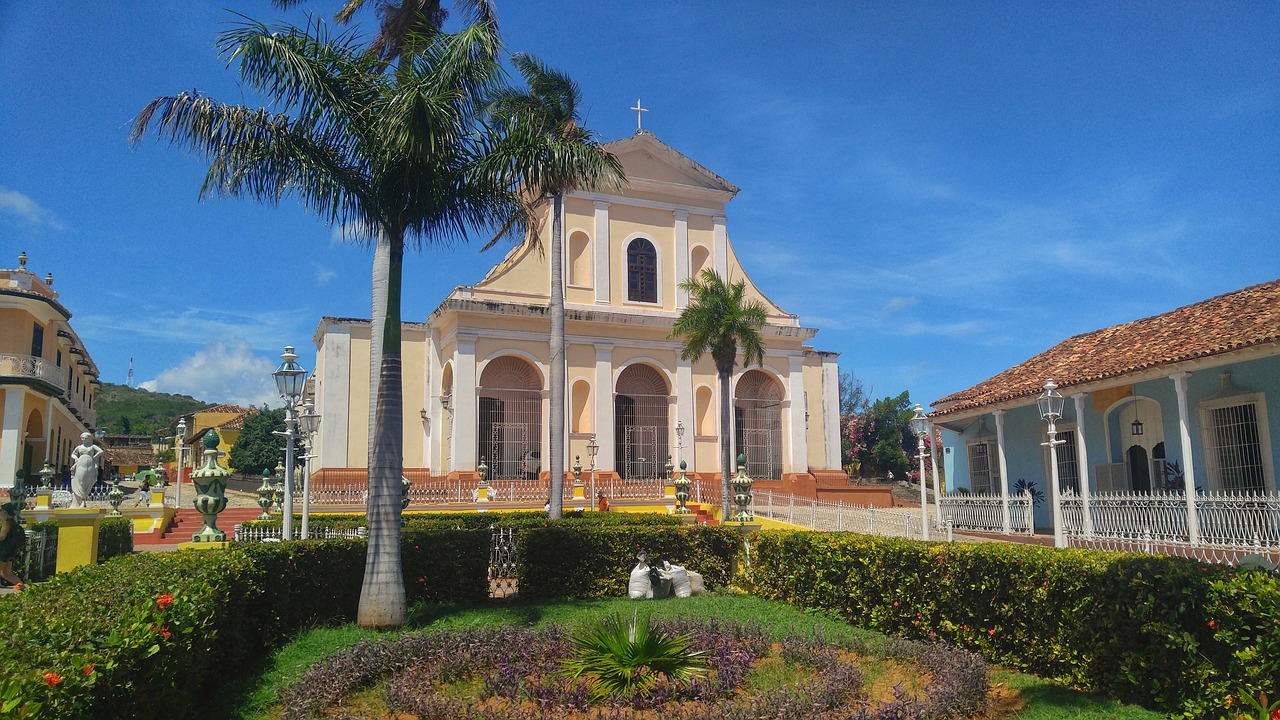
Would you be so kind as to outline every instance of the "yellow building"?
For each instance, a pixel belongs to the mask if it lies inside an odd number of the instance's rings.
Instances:
[[[43,280],[26,268],[28,256],[23,252],[17,269],[0,269],[0,487],[12,487],[17,470],[24,470],[32,482],[47,460],[55,469],[69,463],[72,449],[80,443],[80,434],[93,431],[96,418],[95,404],[99,371],[69,322],[72,315],[58,300],[58,294],[52,289],[53,275],[48,273]]]
[[[185,466],[191,468],[197,467],[201,464],[200,450],[191,448],[198,448],[206,432],[210,429],[216,430],[220,439],[218,449],[218,463],[229,470],[235,470],[228,465],[229,453],[243,429],[245,417],[260,412],[255,408],[246,408],[232,404],[218,404],[184,417],[187,421],[187,436],[183,439],[185,460]]]
[[[739,189],[644,131],[606,145],[623,163],[630,185],[621,191],[575,192],[566,197],[564,216],[567,438],[565,468],[578,456],[588,465],[588,445],[595,439],[599,476],[637,480],[662,478],[668,456],[684,457],[694,475],[718,478],[719,409],[717,375],[709,354],[695,363],[680,359],[681,342],[667,337],[688,296],[677,284],[709,267],[731,281],[746,279],[749,296],[769,308],[764,367],[738,368],[732,380],[735,427],[728,435],[735,454],[746,453],[750,475],[805,494],[825,483],[849,485],[840,467],[837,353],[816,351],[806,343],[817,333],[765,297],[749,280],[729,241],[725,207]],[[529,242],[514,248],[477,285],[456,287],[423,323],[405,322],[403,336],[405,465],[407,477],[473,478],[482,457],[494,480],[545,476],[548,439],[549,227],[545,221],[541,247]],[[317,360],[311,388],[322,420],[316,445],[315,481],[364,479],[367,459],[369,320],[324,317],[316,331]]]

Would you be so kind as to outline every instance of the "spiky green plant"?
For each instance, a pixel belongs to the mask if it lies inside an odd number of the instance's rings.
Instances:
[[[592,681],[592,697],[598,700],[613,696],[629,697],[654,687],[662,676],[675,685],[705,675],[707,668],[706,651],[693,650],[691,636],[673,634],[660,629],[648,614],[639,619],[637,611],[629,621],[620,615],[608,616],[575,632],[571,638],[575,654],[563,662],[564,669],[573,678],[587,678]]]

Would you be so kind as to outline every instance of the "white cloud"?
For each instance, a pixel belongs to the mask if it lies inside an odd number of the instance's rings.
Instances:
[[[894,297],[885,302],[880,310],[885,313],[891,313],[911,308],[921,303],[918,298],[910,297]]]
[[[161,371],[154,379],[142,382],[139,386],[150,391],[189,395],[207,402],[236,404],[244,406],[273,404],[278,406],[282,402],[275,388],[271,374],[276,365],[271,359],[254,355],[244,343],[233,345],[212,343],[174,367]]]
[[[322,286],[327,285],[329,282],[338,277],[338,273],[322,266],[319,262],[313,261],[312,263],[315,270],[315,276],[317,285]]]
[[[294,336],[299,328],[315,322],[312,310],[302,308],[274,311],[244,312],[213,308],[187,307],[177,311],[164,309],[150,313],[133,313],[123,316],[101,315],[82,315],[77,318],[77,327],[82,337],[93,340],[118,338],[121,334],[129,334],[176,343],[204,344],[211,338],[224,338],[234,343],[247,343],[249,347],[266,348],[279,346],[280,338]]]
[[[16,217],[26,225],[41,227],[46,227],[53,230],[63,230],[67,227],[53,212],[43,207],[31,198],[25,194],[0,186],[0,213]]]

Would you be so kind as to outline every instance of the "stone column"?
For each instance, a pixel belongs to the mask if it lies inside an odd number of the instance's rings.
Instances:
[[[477,379],[474,336],[459,334],[456,339],[454,358],[454,390],[452,404],[454,419],[451,455],[454,469],[461,471],[474,471],[477,466],[476,420],[477,404]]]
[[[615,448],[614,395],[612,380],[612,344],[595,343],[595,414],[593,424],[599,449],[596,461],[596,470],[616,470]]]
[[[790,433],[786,449],[784,472],[807,473],[807,441],[806,400],[803,382],[803,356],[793,356],[789,358],[789,370],[787,394],[790,398],[785,411],[789,416],[788,422]]]
[[[5,389],[5,407],[0,434],[0,488],[12,487],[21,456],[24,429],[22,421],[25,393],[23,386],[11,386]]]
[[[608,305],[611,301],[610,278],[610,251],[609,212],[610,203],[606,201],[594,201],[594,236],[593,246],[595,301],[597,305]]]
[[[1009,488],[1007,472],[1007,465],[1004,430],[1004,410],[997,410],[993,413],[996,422],[997,434],[998,465],[1000,477],[999,481],[1002,503],[1003,533],[1008,534],[1012,533],[1009,498]]]
[[[723,216],[713,216],[713,227],[714,251],[713,266],[718,274],[727,282],[728,278],[728,266],[727,233],[726,226],[727,218]]]
[[[1072,397],[1074,404],[1076,416],[1076,433],[1077,460],[1080,490],[1082,505],[1082,531],[1085,537],[1093,537],[1093,525],[1090,506],[1091,494],[1091,467],[1089,463],[1084,428],[1085,407],[1084,402],[1086,398],[1086,393],[1074,393]]]
[[[696,400],[693,389],[691,362],[683,359],[677,353],[676,381],[677,413],[677,422],[684,425],[685,433],[682,449],[683,457],[677,457],[675,461],[678,467],[681,460],[685,460],[689,464],[693,465],[696,472],[696,442],[697,430],[694,416]]]
[[[678,209],[674,211],[674,268],[675,306],[678,311],[688,305],[688,292],[679,288],[679,284],[689,278],[688,210]]]
[[[1177,397],[1178,409],[1179,435],[1182,452],[1182,461],[1184,469],[1184,495],[1186,499],[1187,523],[1190,544],[1195,545],[1200,542],[1200,531],[1196,506],[1196,489],[1193,452],[1189,430],[1190,420],[1187,397],[1187,381],[1190,376],[1190,372],[1178,372],[1169,376],[1174,383]]]
[[[822,367],[823,395],[822,412],[822,424],[824,439],[826,469],[841,469],[840,410],[838,354],[830,353],[823,357]]]

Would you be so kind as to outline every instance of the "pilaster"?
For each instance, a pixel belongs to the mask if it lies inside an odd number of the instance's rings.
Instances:
[[[477,380],[475,350],[475,336],[458,333],[456,341],[454,357],[455,379],[451,411],[455,419],[453,429],[451,454],[454,469],[460,471],[475,471],[477,466],[476,419],[476,384]]]
[[[605,201],[594,201],[594,241],[593,246],[595,302],[601,305],[608,305],[611,301],[610,276],[610,265],[611,245],[609,227],[609,211],[610,203]]]
[[[713,216],[713,232],[714,252],[713,265],[717,273],[727,282],[728,278],[728,266],[727,231],[726,226],[727,218],[723,216]]]
[[[675,241],[674,258],[674,280],[676,304],[677,311],[688,305],[688,292],[680,288],[679,284],[689,278],[688,211],[681,209],[673,211],[674,219],[674,237]]]
[[[806,407],[803,379],[803,357],[792,355],[789,359],[788,390],[789,401],[785,411],[789,417],[788,424],[790,435],[787,444],[784,472],[800,473],[807,472]]]
[[[614,470],[616,462],[615,457],[615,431],[613,405],[614,397],[612,377],[612,362],[613,348],[612,344],[599,343],[595,344],[595,415],[592,426],[596,429],[596,441],[599,448],[595,466],[597,470]]]
[[[25,389],[21,386],[5,387],[5,400],[2,430],[0,434],[0,487],[13,487],[15,474],[19,466],[24,429],[22,419],[25,396]]]

